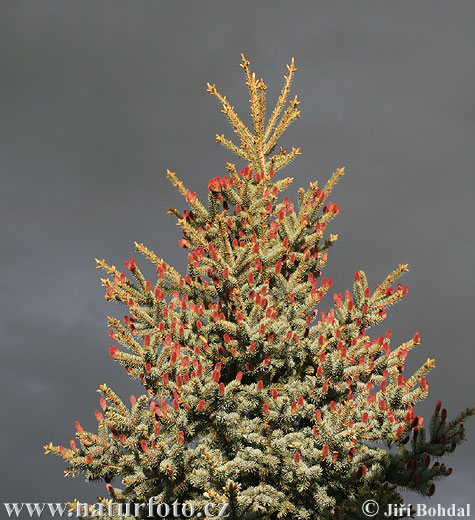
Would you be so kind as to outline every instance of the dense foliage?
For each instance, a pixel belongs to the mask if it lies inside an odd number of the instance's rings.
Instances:
[[[265,116],[266,85],[249,71],[249,62],[243,57],[242,65],[250,92],[253,129],[248,129],[213,85],[208,85],[209,93],[216,96],[240,141],[239,146],[221,134],[216,139],[246,163],[241,171],[228,162],[227,175],[209,180],[207,207],[169,171],[167,176],[185,198],[188,210],[169,209],[184,232],[180,244],[188,253],[188,268],[183,275],[141,243],[135,248],[156,266],[157,281],[148,282],[132,257],[125,264],[125,273],[101,260],[96,264],[107,272],[105,299],[127,305],[129,314],[122,321],[110,317],[110,356],[143,384],[145,392],[128,406],[105,384],[100,387],[102,412],[97,409],[98,433],[86,432],[77,421],[76,439],[68,447],[48,445],[45,450],[61,455],[69,464],[66,475],[85,474],[87,479],[104,479],[110,496],[117,502],[146,502],[156,495],[158,502],[191,502],[198,512],[210,501],[229,503],[229,519],[278,519],[365,518],[360,505],[370,497],[381,505],[403,503],[399,491],[405,487],[429,496],[435,492],[434,480],[450,474],[452,470],[433,460],[455,449],[464,437],[463,420],[474,411],[470,408],[449,422],[439,402],[428,426],[415,411],[415,404],[428,394],[426,375],[434,365],[431,358],[412,375],[404,373],[405,356],[420,342],[418,331],[402,345],[391,346],[391,331],[373,338],[367,331],[386,318],[387,309],[405,296],[408,288],[395,282],[408,266],[401,265],[372,290],[363,270],[355,273],[353,289],[333,295],[333,306],[327,314],[316,309],[333,283],[322,274],[337,234],[327,234],[327,227],[340,210],[328,197],[344,169],[338,169],[326,184],[311,183],[307,190],[299,189],[297,205],[280,196],[293,180],[274,175],[299,154],[298,148],[276,150],[279,137],[299,115],[297,96],[286,105],[295,68],[292,60],[280,97],[267,122]]]

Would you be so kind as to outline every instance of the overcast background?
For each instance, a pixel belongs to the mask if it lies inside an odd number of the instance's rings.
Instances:
[[[416,409],[428,419],[438,398],[452,416],[474,403],[474,255],[475,71],[475,2],[437,2],[254,2],[70,1],[2,1],[0,7],[0,173],[2,177],[0,214],[1,428],[1,502],[88,500],[105,493],[104,484],[85,484],[83,478],[64,479],[62,459],[43,455],[43,443],[70,444],[76,418],[87,428],[94,428],[99,385],[106,381],[125,399],[140,388],[108,356],[107,314],[124,315],[124,311],[105,301],[93,257],[105,258],[119,266],[134,252],[133,241],[144,242],[180,270],[185,266],[183,250],[176,244],[180,236],[173,218],[165,214],[168,205],[185,206],[164,176],[167,167],[177,172],[188,188],[205,198],[208,178],[225,173],[224,164],[235,157],[214,143],[216,131],[232,135],[216,101],[206,93],[206,81],[216,84],[248,123],[248,96],[239,64],[242,50],[251,61],[251,68],[268,83],[268,103],[273,103],[281,88],[286,63],[294,56],[298,69],[293,88],[301,100],[302,116],[287,133],[282,143],[301,147],[303,154],[284,171],[295,178],[291,194],[314,179],[325,182],[335,168],[344,165],[348,171],[331,197],[342,209],[331,227],[341,239],[331,252],[326,275],[334,278],[335,291],[351,288],[355,269],[365,270],[373,287],[400,263],[409,262],[409,296],[390,312],[384,325],[393,329],[394,346],[420,329],[422,343],[409,358],[408,371],[434,356],[437,368],[429,375],[430,397]],[[468,439],[446,463],[454,468],[453,476],[440,482],[431,503],[466,505],[473,496],[475,423],[468,423]]]

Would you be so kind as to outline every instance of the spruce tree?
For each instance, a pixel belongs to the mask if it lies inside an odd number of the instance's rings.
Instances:
[[[323,186],[316,182],[298,190],[298,204],[280,195],[293,181],[275,174],[300,154],[299,148],[280,149],[277,142],[288,126],[300,116],[298,97],[288,98],[296,67],[292,59],[276,106],[266,120],[266,84],[249,71],[249,61],[242,56],[242,66],[249,90],[253,129],[247,128],[215,86],[208,84],[208,93],[216,97],[239,140],[238,144],[221,134],[215,138],[244,162],[242,170],[228,162],[226,175],[209,180],[207,206],[169,170],[166,175],[187,202],[187,210],[168,209],[184,232],[179,244],[187,251],[188,265],[183,275],[143,244],[135,243],[136,250],[156,266],[157,280],[148,281],[132,257],[121,270],[103,260],[95,260],[108,276],[102,280],[106,299],[129,307],[123,321],[109,317],[111,358],[124,367],[130,377],[140,379],[145,391],[139,398],[131,397],[129,406],[106,384],[100,385],[100,409],[95,411],[99,431],[87,432],[76,422],[76,439],[67,447],[48,444],[45,451],[60,455],[69,465],[65,475],[85,474],[86,480],[104,480],[109,497],[117,502],[146,503],[154,496],[157,503],[189,503],[204,517],[204,505],[210,502],[230,504],[225,513],[231,520],[367,518],[360,507],[368,498],[377,501],[382,513],[388,504],[402,504],[401,490],[411,490],[427,496],[435,492],[435,482],[453,471],[436,460],[454,450],[464,438],[464,420],[475,411],[470,407],[450,421],[438,400],[432,419],[424,423],[414,406],[428,395],[427,373],[435,366],[431,358],[410,376],[403,370],[407,354],[421,342],[418,331],[402,345],[391,346],[391,330],[380,336],[370,336],[369,329],[385,320],[388,309],[406,296],[408,289],[396,281],[408,268],[403,263],[372,289],[363,271],[356,271],[352,290],[335,294],[328,314],[317,310],[333,282],[322,274],[337,235],[326,231],[340,208],[328,199],[337,181],[344,175],[344,168],[339,168]],[[149,510],[142,507],[140,515],[147,518]],[[183,518],[191,511],[183,508]]]

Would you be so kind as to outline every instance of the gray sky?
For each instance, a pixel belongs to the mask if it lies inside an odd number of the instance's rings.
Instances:
[[[59,501],[75,498],[92,501],[105,487],[63,477],[64,463],[57,457],[43,455],[43,443],[67,443],[74,434],[74,420],[94,428],[99,385],[106,381],[124,398],[140,389],[108,356],[107,314],[123,315],[125,310],[105,302],[93,258],[98,256],[118,265],[134,253],[133,240],[145,243],[179,269],[186,264],[174,219],[166,214],[167,205],[184,205],[163,174],[170,167],[198,196],[205,197],[208,178],[223,174],[225,162],[235,158],[215,143],[215,132],[232,134],[215,100],[205,92],[206,82],[215,83],[248,123],[248,97],[239,63],[242,50],[251,61],[251,68],[268,82],[268,102],[273,102],[280,91],[285,65],[294,55],[298,69],[293,89],[301,99],[302,116],[286,134],[283,144],[301,147],[303,154],[284,171],[295,178],[291,194],[314,179],[325,181],[336,167],[346,165],[347,171],[331,198],[342,208],[331,228],[341,239],[330,254],[326,275],[333,277],[335,291],[351,288],[354,270],[364,269],[373,287],[400,263],[408,262],[411,270],[404,278],[410,289],[407,299],[391,311],[384,325],[393,329],[393,345],[421,331],[422,344],[409,358],[408,369],[417,367],[429,357],[436,358],[436,369],[429,375],[430,395],[417,410],[428,418],[438,398],[452,416],[474,403],[473,295],[475,290],[473,216],[475,145],[475,30],[475,3],[467,1],[337,2],[221,2],[103,1],[93,2],[4,0],[0,7],[0,78],[1,265],[0,291],[2,424],[0,443],[2,467],[0,501]],[[472,500],[475,430],[474,420],[468,426],[468,440],[446,463],[454,467],[453,476],[441,482],[431,503],[463,505]]]

